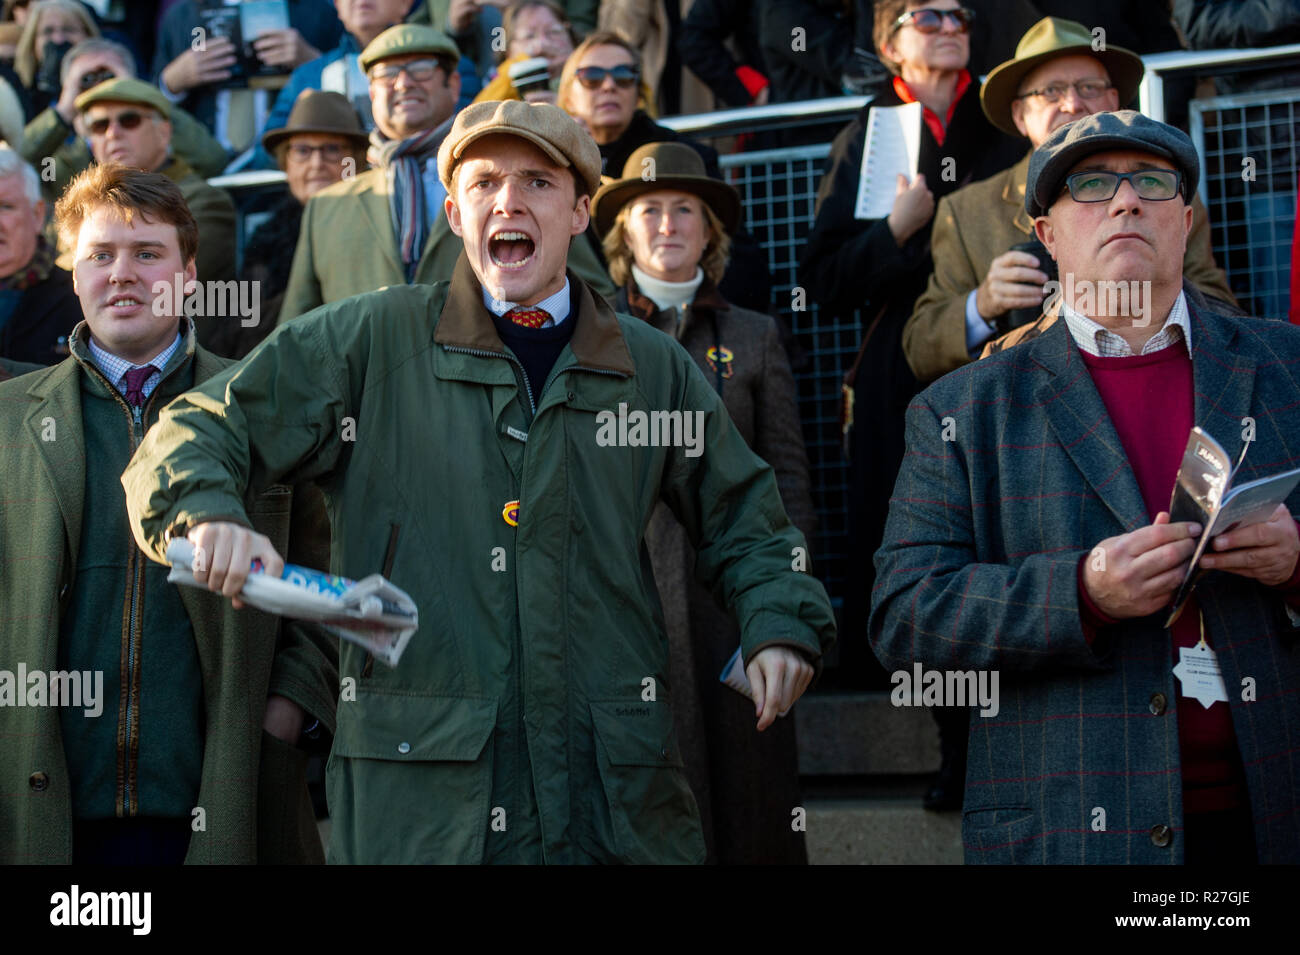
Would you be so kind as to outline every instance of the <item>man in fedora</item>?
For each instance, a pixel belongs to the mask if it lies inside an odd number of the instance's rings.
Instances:
[[[559,108],[513,101],[478,103],[462,111],[437,152],[444,214],[463,246],[450,281],[397,286],[330,305],[282,325],[237,368],[169,406],[124,476],[133,531],[157,560],[169,534],[184,534],[214,556],[201,579],[229,597],[239,592],[252,559],[275,560],[269,542],[247,530],[241,511],[246,492],[286,474],[317,482],[326,495],[333,526],[333,572],[355,578],[378,571],[409,592],[418,605],[421,629],[394,670],[350,644],[342,649],[343,701],[326,779],[334,828],[329,857],[337,862],[700,862],[705,857],[698,810],[684,777],[674,730],[664,620],[644,543],[645,528],[661,499],[670,505],[700,555],[694,571],[737,618],[760,731],[799,698],[835,628],[822,584],[796,569],[807,542],[786,518],[772,470],[750,451],[713,388],[681,347],[638,320],[618,317],[566,263],[572,238],[585,232],[601,161],[595,143]]]
[[[145,171],[156,171],[176,183],[199,227],[201,242],[196,261],[198,282],[227,282],[236,278],[236,210],[228,193],[211,186],[182,159],[172,154],[171,104],[155,86],[130,77],[118,77],[99,84],[77,97],[75,102],[91,144],[92,152],[97,163],[115,162]],[[226,319],[199,317],[194,324],[200,344],[207,346]],[[71,249],[61,249],[61,253],[70,261]]]
[[[372,110],[376,127],[371,136],[371,161],[377,167],[321,192],[306,205],[302,229],[280,315],[282,323],[321,305],[389,285],[428,284],[449,279],[462,247],[442,209],[446,192],[439,180],[434,158],[451,125],[459,90],[458,49],[448,36],[426,25],[402,24],[381,32],[363,51],[359,60],[369,79]],[[603,295],[614,291],[589,241],[581,237],[574,243],[570,265]]]
[[[262,144],[286,176],[287,190],[269,210],[266,220],[248,239],[244,248],[242,280],[257,283],[261,304],[258,323],[246,327],[243,322],[224,323],[221,338],[213,343],[213,349],[230,358],[242,358],[276,326],[300,232],[304,204],[318,192],[365,169],[368,138],[355,109],[346,97],[333,91],[304,90],[295,102],[286,125],[263,135]]]
[[[903,348],[908,362],[919,381],[929,382],[978,356],[986,341],[1009,330],[1015,315],[1028,320],[1038,319],[1050,265],[1039,246],[1032,251],[1015,248],[1034,241],[1032,220],[1024,213],[1023,202],[1030,153],[1000,173],[957,190],[939,201],[931,242],[934,270],[903,331]],[[991,123],[1010,135],[1025,137],[1036,149],[1056,130],[1084,116],[1125,106],[1134,100],[1145,68],[1137,54],[1109,44],[1096,51],[1090,30],[1073,21],[1047,16],[1022,36],[1013,59],[1001,64],[988,75],[980,91],[981,104]],[[1184,261],[1184,275],[1197,291],[1236,307],[1224,274],[1213,261],[1207,212],[1198,199],[1194,204],[1194,225]]]
[[[1299,488],[1265,520],[1216,534],[1200,560],[1205,576],[1171,627],[1166,619],[1203,527],[1170,519],[1171,496],[1193,425],[1206,430],[1236,460],[1248,445],[1238,483],[1300,467],[1296,434],[1300,388],[1290,371],[1300,360],[1300,328],[1213,311],[1185,291],[1183,262],[1200,168],[1196,150],[1185,133],[1132,111],[1096,112],[1052,133],[1031,157],[1024,204],[1038,237],[1071,281],[1053,307],[1060,317],[1037,337],[949,373],[922,393],[907,411],[907,448],[878,562],[869,638],[885,666],[1001,673],[996,711],[973,715],[962,833],[967,863],[1234,864],[1300,862],[1300,763],[1292,757],[1300,728],[1300,585]],[[1129,288],[1127,307],[1111,310],[1102,283]]]

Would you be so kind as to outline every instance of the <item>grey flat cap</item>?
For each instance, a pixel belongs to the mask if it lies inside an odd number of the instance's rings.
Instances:
[[[1089,115],[1058,129],[1032,153],[1028,171],[1024,208],[1031,217],[1043,216],[1060,194],[1066,177],[1077,163],[1094,153],[1118,150],[1133,150],[1146,152],[1169,159],[1182,174],[1186,190],[1186,201],[1190,202],[1195,193],[1199,178],[1199,159],[1191,139],[1177,128],[1151,119],[1136,111],[1124,110]]]

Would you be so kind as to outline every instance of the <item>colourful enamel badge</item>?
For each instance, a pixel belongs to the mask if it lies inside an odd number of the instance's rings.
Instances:
[[[517,526],[518,522],[520,501],[515,500],[506,503],[501,513],[504,520],[507,524],[513,527]]]
[[[717,364],[720,351],[720,360],[723,366],[722,378],[730,378],[733,374],[733,368],[732,364],[734,356],[732,351],[724,346],[715,346],[707,349],[706,354],[706,359],[711,371],[717,371]]]

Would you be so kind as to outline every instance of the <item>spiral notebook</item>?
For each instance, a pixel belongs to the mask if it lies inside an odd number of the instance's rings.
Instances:
[[[912,180],[918,171],[922,118],[922,104],[916,102],[896,107],[874,107],[869,115],[854,218],[861,220],[882,219],[890,214],[897,190],[896,177],[900,172]]]

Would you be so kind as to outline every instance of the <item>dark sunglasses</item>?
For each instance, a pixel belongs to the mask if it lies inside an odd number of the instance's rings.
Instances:
[[[1066,188],[1075,202],[1101,202],[1110,200],[1115,196],[1121,183],[1128,180],[1141,200],[1170,201],[1182,191],[1182,177],[1179,171],[1161,168],[1152,168],[1123,173],[1103,171],[1087,171],[1072,174],[1066,177]]]
[[[138,128],[145,119],[143,114],[133,111],[126,111],[114,117],[101,117],[90,122],[87,127],[92,135],[101,136],[107,132],[111,125],[115,122],[124,130],[129,131]]]
[[[625,89],[634,86],[640,77],[639,68],[626,65],[619,65],[609,69],[594,66],[580,68],[575,71],[575,75],[585,88],[593,90],[597,89],[603,84],[606,77],[612,77],[616,86]]]
[[[941,30],[945,19],[950,20],[954,23],[959,33],[966,33],[975,18],[975,11],[963,7],[955,10],[942,10],[926,8],[906,12],[895,21],[891,30],[891,34],[909,23],[921,34],[934,34]]]

